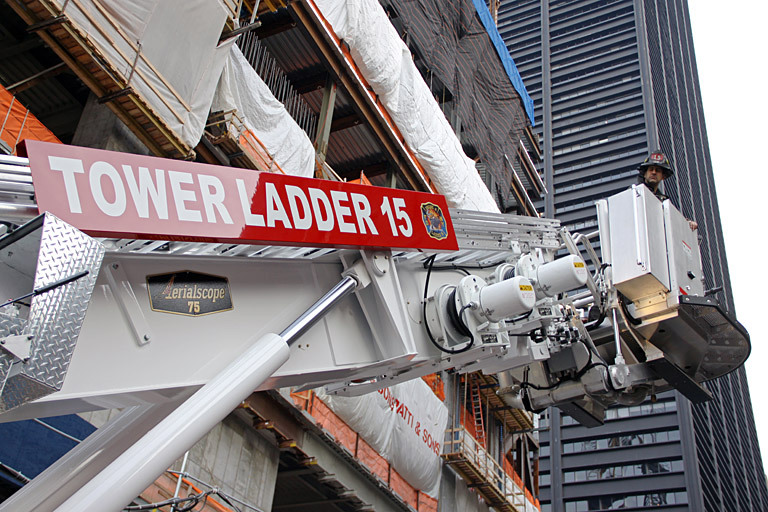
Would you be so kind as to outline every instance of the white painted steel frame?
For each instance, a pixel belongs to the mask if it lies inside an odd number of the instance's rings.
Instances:
[[[133,408],[100,430],[40,476],[15,499],[0,506],[0,511],[67,511],[88,512],[119,511],[150,485],[157,477],[276,371],[289,357],[288,345],[297,339],[342,299],[355,290],[358,281],[348,275],[280,334],[268,334],[256,340],[247,351],[178,407],[160,405]]]

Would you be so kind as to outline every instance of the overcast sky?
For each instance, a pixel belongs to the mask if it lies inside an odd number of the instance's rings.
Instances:
[[[763,228],[766,223],[768,200],[768,132],[765,127],[768,120],[767,78],[765,52],[768,48],[768,3],[735,0],[725,3],[712,0],[689,0],[689,5],[706,122],[737,315],[751,335],[752,351],[746,367],[764,465],[768,459],[768,339],[761,320],[768,321],[767,297],[768,283],[766,266],[761,264],[768,255],[768,232]]]

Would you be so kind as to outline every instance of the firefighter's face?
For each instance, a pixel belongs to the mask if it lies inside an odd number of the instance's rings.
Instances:
[[[650,185],[657,185],[664,179],[664,175],[663,171],[660,167],[652,166],[647,168],[645,172],[644,177],[644,181]]]

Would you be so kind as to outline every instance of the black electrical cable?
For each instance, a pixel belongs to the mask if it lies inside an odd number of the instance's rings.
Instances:
[[[588,324],[585,324],[585,329],[586,327],[587,331],[591,331],[597,328],[604,320],[606,316],[605,311],[600,311],[598,318],[594,321]]]
[[[435,271],[446,270],[454,270],[467,271],[467,269],[480,270],[491,268],[493,268],[498,264],[496,263],[485,265],[457,265],[453,263],[449,263],[436,266],[432,266]],[[425,260],[424,265],[425,270],[429,264],[428,261],[430,260]]]
[[[528,311],[528,312],[521,315],[515,318],[507,320],[505,321],[509,324],[514,324],[522,320],[524,320],[530,317],[533,312],[533,310]]]
[[[190,502],[190,504],[184,507],[178,508],[177,509],[178,512],[191,512],[197,505],[201,501],[198,500],[194,502]],[[211,491],[211,493],[206,492],[202,499],[202,506],[200,510],[202,511],[205,507],[207,503],[208,495],[216,491]]]
[[[601,364],[607,368],[608,368],[608,364],[603,357],[599,353],[593,342],[588,342],[590,343],[585,343],[587,346],[590,353],[597,357]],[[590,361],[592,361],[592,359],[590,356]]]
[[[603,362],[592,362],[587,365],[581,370],[574,375],[569,377],[564,377],[554,384],[547,386],[540,386],[527,382],[527,374],[525,381],[521,383],[520,388],[531,388],[537,390],[551,390],[558,387],[565,382],[577,380],[583,376],[588,371],[598,366],[602,366],[609,370],[609,367]],[[613,388],[612,384],[608,384]]]
[[[626,298],[621,294],[618,301],[622,310],[624,314],[631,324],[636,326],[641,324],[641,320],[639,320],[630,315],[625,303],[623,299]]]
[[[125,507],[123,511],[147,511],[156,510],[164,507],[171,506],[171,510],[178,512],[191,512],[198,504],[202,503],[201,510],[205,508],[209,495],[213,494],[218,496],[236,511],[241,510],[233,504],[226,496],[216,488],[197,494],[190,495],[186,497],[176,497],[167,499],[163,501],[141,505],[133,505]]]
[[[467,333],[467,334],[472,340],[474,343],[474,337],[464,320],[463,314],[467,309],[471,308],[471,304],[466,304],[468,305],[463,306],[459,312],[458,317],[460,323],[463,331]]]
[[[217,494],[223,501],[237,512],[241,512],[239,508],[227,498],[227,496],[219,491]]]
[[[548,386],[541,386],[535,385],[526,381],[522,382],[520,386],[522,390],[529,388],[537,390],[550,390],[554,389],[562,384],[566,379],[561,379],[556,383],[552,385]]]
[[[465,305],[460,311],[456,311],[454,306],[456,301],[455,297],[456,291],[455,289],[448,295],[448,302],[450,306],[448,307],[447,311],[450,322],[454,325],[457,331],[463,336],[471,338],[472,334],[463,319],[463,312],[468,308]]]
[[[593,352],[593,349],[588,345],[590,352],[598,358],[599,362],[594,362],[591,355],[588,364],[572,376],[562,378],[556,383],[549,386],[539,386],[528,383],[528,379],[529,367],[526,367],[524,374],[524,378],[521,384],[521,388],[531,387],[532,389],[541,390],[550,390],[555,388],[565,382],[579,379],[589,370],[598,366],[602,366],[610,373],[610,367],[600,355],[599,353]],[[609,377],[608,384],[612,390],[616,391]]]
[[[601,308],[597,319],[589,324],[585,324],[585,328],[589,331],[593,330],[599,326],[604,320],[606,316],[606,310],[603,308]],[[597,274],[601,275],[604,280],[604,273],[605,269],[612,265],[607,263],[603,263],[598,270]]]
[[[523,380],[520,385],[520,388],[523,389],[531,388],[537,390],[549,390],[553,389],[557,387],[565,381],[565,379],[562,379],[555,383],[549,386],[540,386],[532,384],[528,382],[528,378],[530,370],[530,366],[525,368]]]
[[[172,498],[159,502],[149,504],[128,506],[123,509],[125,511],[141,511],[158,509],[169,505],[178,506],[176,505],[191,503],[191,506],[186,505],[182,508],[176,507],[176,510],[181,511],[188,511],[199,503],[202,498],[207,498],[207,495],[212,493],[214,491],[207,491],[202,493],[188,496],[183,498],[179,497]]]
[[[544,328],[538,328],[540,329],[535,329],[531,331],[524,335],[525,336],[529,337],[533,341],[537,343],[544,341],[547,337],[545,331],[544,333]],[[539,331],[541,331],[541,334],[537,335],[535,334]]]
[[[450,267],[445,267],[443,268],[433,268],[433,271],[452,271],[461,273],[466,276],[472,275],[469,271],[464,268],[458,267],[454,268]]]
[[[232,502],[237,501],[248,508],[257,512],[264,512],[257,507],[250,505],[224,493],[220,488],[211,485],[187,473],[171,470],[167,470],[167,473],[181,477],[188,478],[195,481],[204,486],[210,488],[207,492],[208,495],[216,495],[224,501],[236,512],[241,512],[243,511]],[[132,506],[130,510],[137,510],[136,506]],[[203,493],[192,496],[202,497]],[[161,506],[167,506],[167,501]],[[149,505],[142,505],[139,507],[146,507]],[[185,498],[171,498],[174,499],[187,499]],[[123,510],[129,510],[129,508],[127,508]]]
[[[470,341],[466,346],[458,350],[445,348],[436,341],[429,327],[426,310],[428,289],[429,289],[429,282],[433,265],[436,255],[431,255],[425,262],[425,267],[427,270],[427,274],[424,287],[423,306],[423,315],[424,325],[430,341],[436,348],[442,352],[450,354],[459,354],[467,351],[471,349],[474,343],[475,339],[469,331],[461,318],[459,318],[459,328],[462,328],[469,332]],[[462,312],[457,316],[461,317],[461,314],[465,308],[462,308]],[[451,310],[449,307],[449,313]]]

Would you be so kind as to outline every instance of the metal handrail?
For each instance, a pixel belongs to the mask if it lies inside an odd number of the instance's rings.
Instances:
[[[457,428],[447,429],[443,452],[443,457],[447,458],[451,455],[458,455],[473,465],[476,470],[488,484],[496,488],[504,497],[507,502],[517,508],[522,506],[524,511],[539,511],[527,498],[524,488],[516,483],[513,476],[509,475],[504,469],[470,433],[462,425]]]

